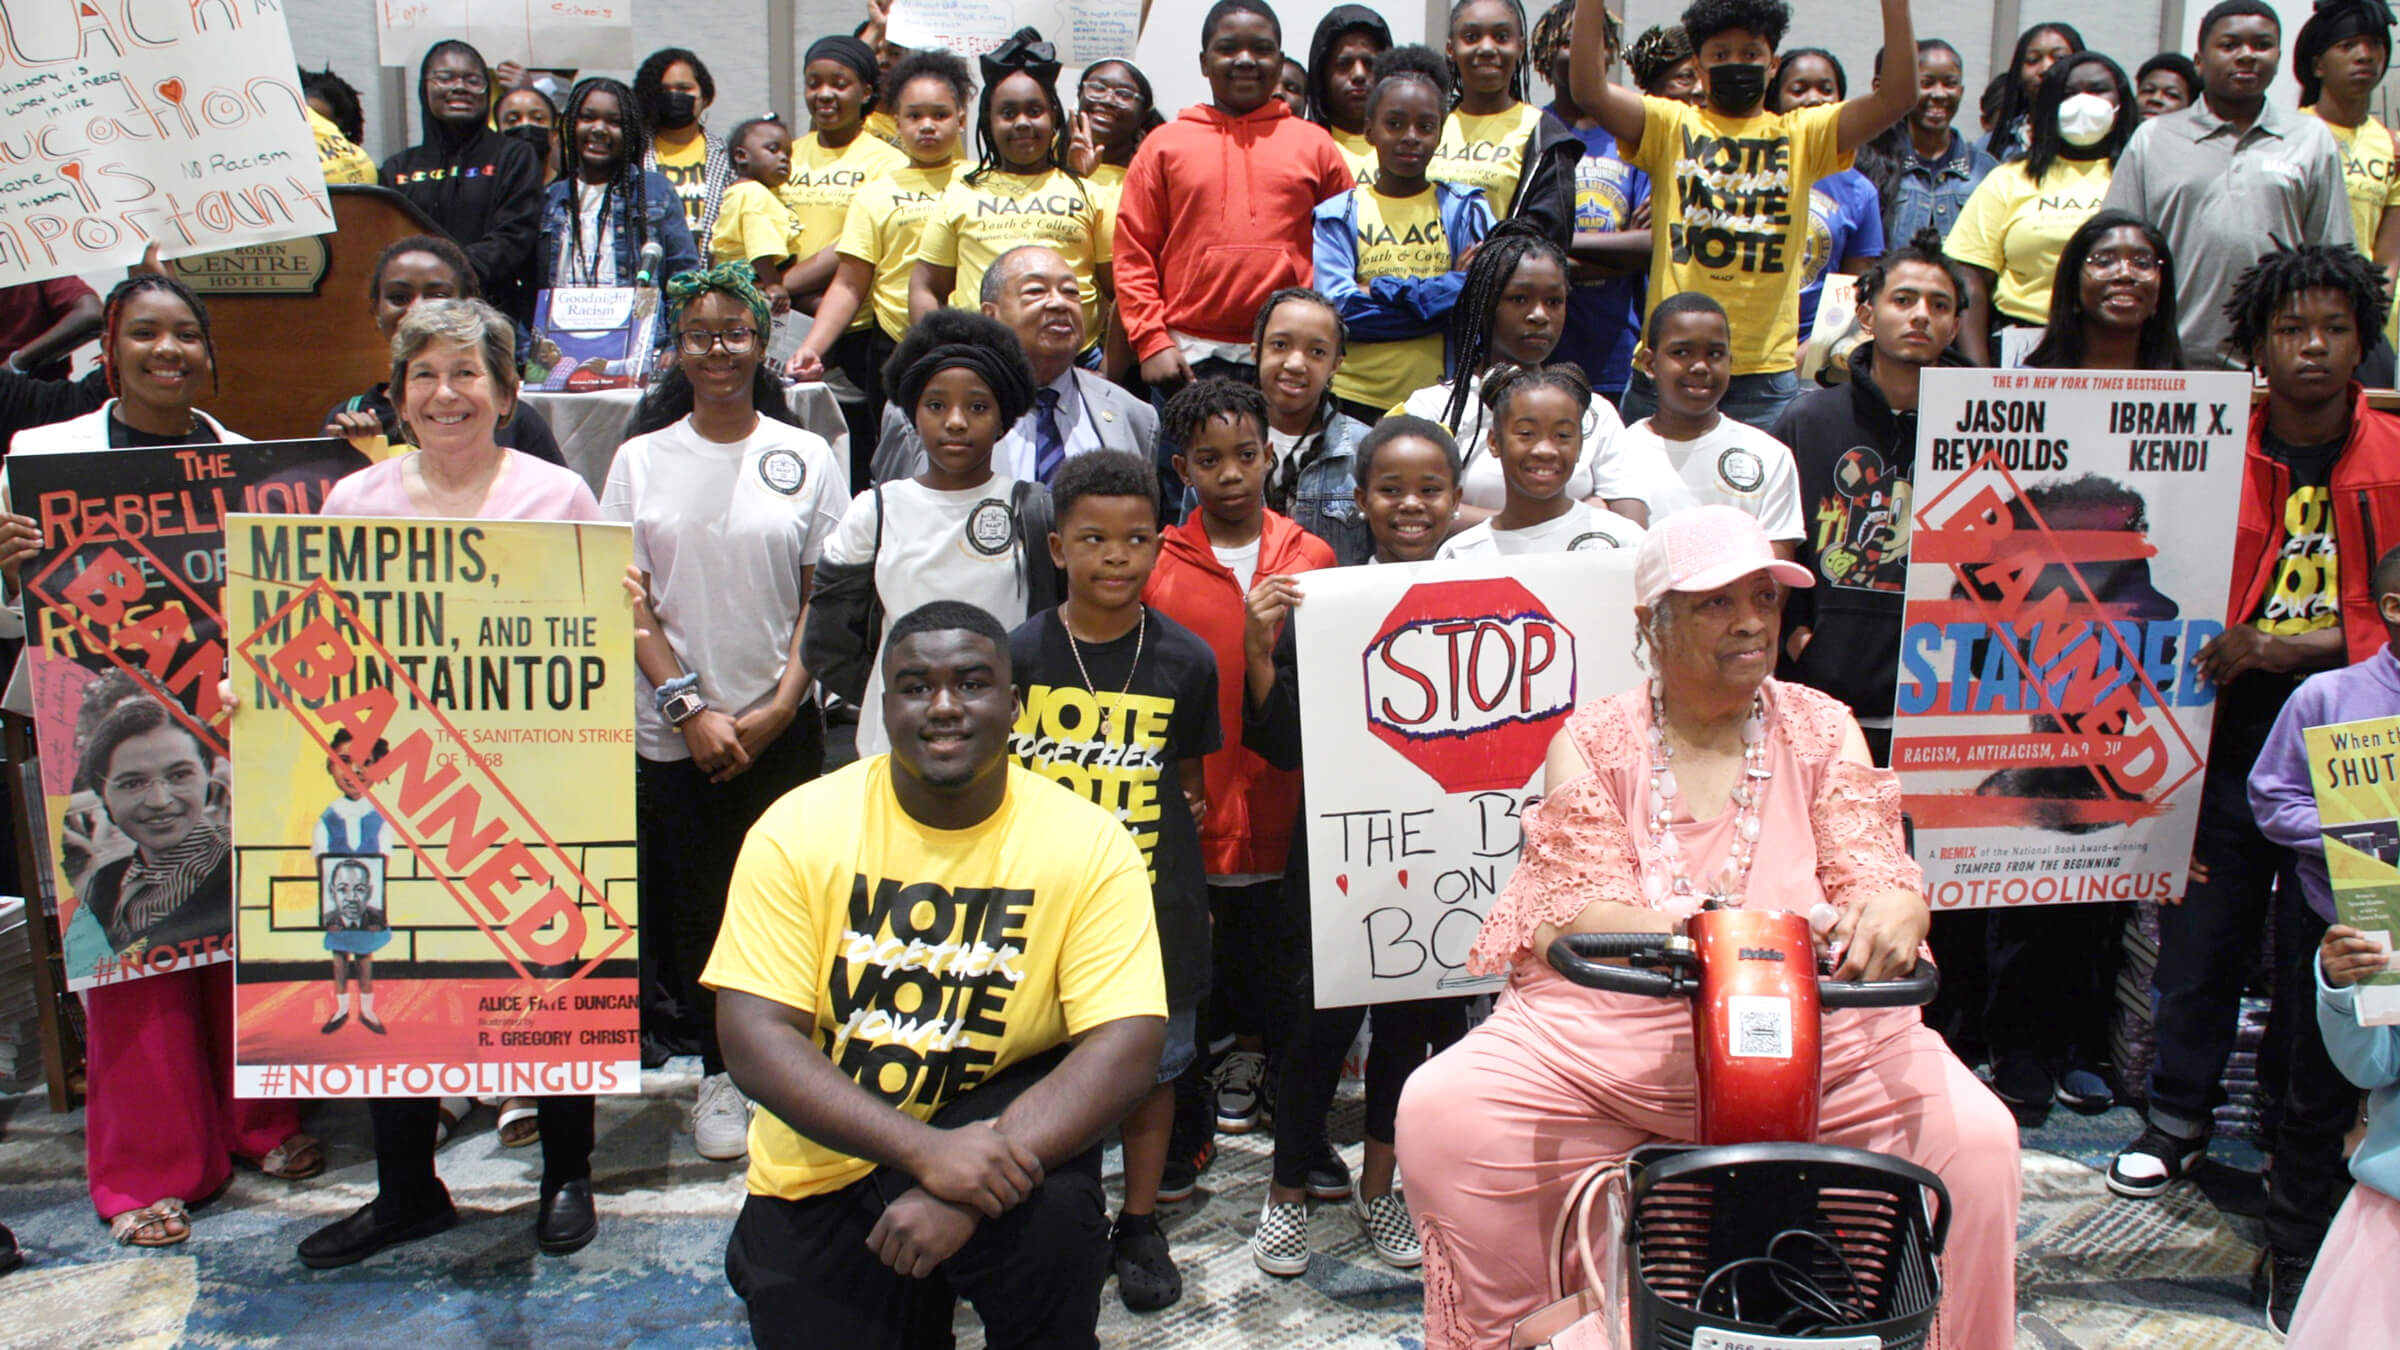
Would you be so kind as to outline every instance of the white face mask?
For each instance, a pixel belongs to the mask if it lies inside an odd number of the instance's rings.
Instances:
[[[2059,125],[2062,138],[2068,145],[2087,149],[2105,139],[2114,126],[2117,114],[2117,104],[2106,96],[2090,93],[2079,93],[2064,99],[2059,108]]]

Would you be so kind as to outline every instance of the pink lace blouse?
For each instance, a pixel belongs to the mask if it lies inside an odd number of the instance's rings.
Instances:
[[[1649,695],[1645,684],[1577,710],[1566,726],[1591,769],[1525,815],[1523,853],[1468,957],[1469,970],[1496,975],[1543,956],[1532,949],[1541,924],[1566,925],[1595,900],[1651,907],[1677,922],[1697,908],[1697,896],[1671,896],[1654,903],[1642,881],[1645,870],[1671,876],[1670,866],[1629,823],[1650,817]],[[1891,772],[1839,757],[1850,714],[1841,703],[1815,690],[1770,679],[1762,686],[1767,716],[1766,792],[1744,906],[1808,913],[1821,899],[1844,909],[1856,898],[1894,888],[1922,890],[1922,873],[1904,847],[1898,778]],[[1738,813],[1729,807],[1712,820],[1695,822],[1680,803],[1670,825],[1694,882],[1717,875],[1729,856]]]

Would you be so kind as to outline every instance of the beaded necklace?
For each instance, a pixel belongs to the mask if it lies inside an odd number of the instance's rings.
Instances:
[[[1761,830],[1760,818],[1766,783],[1773,775],[1765,763],[1766,717],[1762,695],[1754,695],[1753,707],[1741,730],[1744,745],[1742,774],[1729,794],[1737,815],[1729,859],[1707,891],[1699,892],[1689,876],[1680,843],[1669,826],[1679,789],[1671,769],[1672,748],[1666,743],[1662,685],[1653,680],[1650,688],[1651,722],[1649,732],[1651,759],[1649,836],[1654,853],[1666,863],[1667,876],[1645,867],[1643,877],[1644,888],[1654,906],[1670,898],[1691,904],[1695,897],[1709,907],[1737,907],[1742,901]]]

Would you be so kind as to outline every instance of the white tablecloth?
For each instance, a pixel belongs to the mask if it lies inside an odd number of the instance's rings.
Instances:
[[[567,465],[583,476],[596,496],[601,494],[616,450],[641,393],[629,388],[576,393],[523,390],[522,399],[541,413],[555,435]],[[825,438],[832,445],[836,464],[848,468],[848,431],[840,407],[830,390],[823,383],[803,383],[786,386],[786,402],[805,428]]]

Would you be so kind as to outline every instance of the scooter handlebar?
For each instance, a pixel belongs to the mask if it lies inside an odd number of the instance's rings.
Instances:
[[[1823,1008],[1883,1008],[1924,1006],[1932,1001],[1939,988],[1939,970],[1931,961],[1919,961],[1911,973],[1898,979],[1870,982],[1821,980],[1819,985],[1820,1003]]]
[[[1604,963],[1609,959],[1659,953],[1671,939],[1670,933],[1576,933],[1556,938],[1547,952],[1550,965],[1569,981],[1585,987],[1649,997],[1680,997],[1687,987],[1668,971]]]

